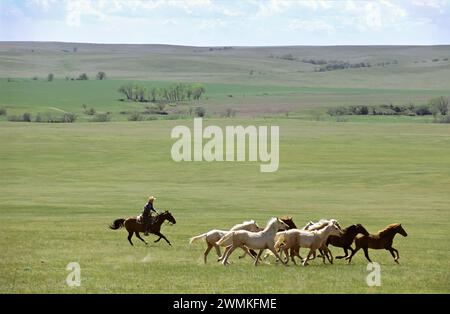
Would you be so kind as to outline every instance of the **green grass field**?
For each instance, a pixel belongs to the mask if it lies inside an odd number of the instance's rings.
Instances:
[[[101,124],[79,123],[68,125],[29,124],[4,122],[0,124],[0,157],[2,170],[0,189],[2,221],[0,290],[5,293],[19,292],[42,293],[52,292],[197,293],[276,293],[362,292],[375,293],[449,293],[449,237],[450,132],[447,126],[432,124],[384,124],[313,122],[290,120],[208,120],[208,124],[280,124],[281,139],[280,168],[276,173],[260,173],[257,163],[174,163],[170,157],[172,127],[180,123],[191,125],[191,120],[181,121],[153,121],[138,123],[121,122]],[[398,235],[394,245],[399,251],[401,265],[396,265],[387,251],[371,251],[372,260],[381,263],[382,287],[369,288],[365,282],[367,264],[361,252],[350,266],[339,260],[333,265],[323,265],[319,259],[307,267],[293,266],[286,268],[272,263],[255,268],[249,259],[239,260],[233,255],[233,264],[226,268],[216,263],[212,253],[207,266],[202,263],[203,244],[188,245],[188,238],[214,228],[226,228],[247,219],[254,218],[263,226],[272,215],[292,215],[299,227],[309,221],[327,217],[337,218],[344,226],[361,222],[372,233],[393,222],[402,222],[409,235],[406,239]],[[138,214],[148,194],[158,195],[157,208],[171,210],[178,221],[175,226],[163,226],[163,232],[173,243],[173,248],[162,242],[147,246],[135,239],[135,248],[127,243],[125,230],[113,231],[106,227],[113,219]],[[71,261],[80,262],[82,283],[80,288],[68,288],[64,282],[68,272],[64,267]]]
[[[1,43],[0,48],[0,108],[6,109],[8,115],[73,112],[78,116],[76,123],[10,123],[4,115],[0,116],[0,207],[3,235],[0,239],[0,293],[412,293],[450,293],[450,130],[447,124],[432,123],[432,116],[347,116],[338,118],[327,115],[327,108],[335,106],[425,103],[432,97],[450,95],[450,63],[444,60],[450,53],[449,46],[411,47],[237,47],[224,51],[211,51],[207,48],[151,45],[99,45],[77,44],[78,53],[72,53],[72,43]],[[397,235],[393,244],[400,252],[400,265],[396,265],[388,251],[370,251],[371,259],[381,264],[382,287],[367,287],[367,262],[360,251],[350,266],[339,260],[333,265],[323,265],[319,258],[306,267],[276,265],[273,260],[255,268],[249,258],[239,260],[234,252],[230,267],[222,267],[211,252],[207,265],[203,264],[204,244],[188,245],[189,238],[215,228],[226,229],[244,220],[255,219],[262,227],[272,216],[291,215],[299,228],[311,220],[335,217],[344,227],[361,222],[372,234],[392,223],[401,222],[408,233],[406,238]],[[186,110],[190,107],[204,106],[208,115],[203,125],[280,125],[280,166],[276,173],[262,173],[256,162],[174,162],[171,158],[171,129],[178,124],[192,127],[192,117],[173,115],[176,120],[161,116],[155,121],[132,122],[120,111],[139,111],[152,104],[120,101],[119,86],[128,82],[137,82],[145,86],[163,86],[177,82],[201,82],[206,88],[206,94],[198,101],[167,105],[168,110]],[[173,226],[163,226],[162,231],[173,243],[172,248],[164,242],[144,244],[134,237],[135,247],[128,245],[126,230],[112,231],[107,227],[114,219],[138,215],[149,195],[157,196],[156,209],[170,209],[178,222]],[[268,57],[289,53],[298,58],[318,58],[373,63],[397,60],[396,65],[315,73],[311,64]],[[66,286],[66,264],[77,261],[81,266],[81,287]],[[111,112],[112,122],[93,123],[83,111],[83,103],[101,112]],[[64,76],[76,76],[85,71],[92,79],[99,70],[107,72],[107,80],[65,81]],[[220,118],[228,108],[238,111],[235,118]],[[49,83],[43,78],[54,72],[56,79]],[[332,248],[334,255],[341,255],[341,249]]]

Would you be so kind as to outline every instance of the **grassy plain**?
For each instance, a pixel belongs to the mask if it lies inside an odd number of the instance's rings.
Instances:
[[[340,105],[424,103],[434,96],[450,95],[450,50],[448,46],[420,47],[239,47],[219,50],[210,48],[151,45],[101,45],[62,43],[0,43],[0,107],[7,109],[8,115],[73,112],[79,116],[74,124],[14,123],[0,115],[0,207],[3,235],[0,239],[0,292],[5,293],[313,293],[450,293],[450,225],[450,130],[448,125],[431,123],[432,118],[391,116],[347,116],[338,122],[326,114],[327,108]],[[391,223],[401,222],[409,234],[407,238],[398,236],[394,243],[400,254],[400,265],[396,265],[387,251],[370,251],[372,259],[381,264],[382,286],[370,288],[366,284],[366,259],[359,252],[350,266],[339,260],[333,265],[322,265],[318,259],[306,267],[285,267],[271,263],[255,268],[249,259],[239,260],[233,253],[232,264],[226,268],[216,263],[212,253],[206,266],[202,261],[203,244],[188,245],[189,238],[213,228],[227,228],[248,219],[256,219],[262,226],[274,215],[292,215],[298,226],[324,217],[337,218],[343,226],[361,222],[372,233]],[[227,125],[280,125],[280,167],[276,173],[260,173],[259,163],[203,162],[174,163],[170,156],[172,127],[180,124],[192,126],[192,118],[131,122],[120,111],[142,110],[147,103],[121,102],[117,89],[122,83],[137,82],[146,86],[164,86],[179,81],[204,83],[207,93],[200,101],[178,104],[168,109],[186,110],[190,107],[205,106],[208,116],[204,124]],[[176,226],[163,226],[162,232],[174,243],[172,248],[162,242],[146,246],[136,239],[134,248],[127,243],[125,230],[113,231],[106,227],[113,219],[139,214],[149,193],[157,196],[156,209],[171,209],[177,220]],[[314,65],[298,61],[304,58],[366,62],[398,62],[385,66],[314,73]],[[69,272],[64,268],[72,260],[81,264],[82,287],[69,288],[64,281]],[[112,122],[94,124],[82,111],[83,103],[101,112],[112,112]],[[75,77],[85,71],[92,79],[98,71],[106,71],[107,81],[64,81],[65,76]],[[236,118],[218,118],[229,108],[237,110]],[[292,61],[277,58],[290,53],[298,60]],[[48,73],[55,73],[54,82],[44,81]]]

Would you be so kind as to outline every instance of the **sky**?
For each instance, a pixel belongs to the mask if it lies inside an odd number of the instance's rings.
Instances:
[[[359,1],[345,0],[336,1],[254,0],[16,0],[0,0],[0,41],[47,41],[109,43],[168,44],[203,46],[267,46],[290,45],[427,45],[450,44],[450,0],[399,0]]]

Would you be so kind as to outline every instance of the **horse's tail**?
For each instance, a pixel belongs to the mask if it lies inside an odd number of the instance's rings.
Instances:
[[[189,244],[191,244],[199,240],[206,238],[206,233],[203,233],[203,234],[190,238]]]
[[[124,225],[125,219],[121,218],[114,220],[113,222],[109,227],[110,229],[115,230],[119,229],[123,227],[124,227]]]
[[[228,233],[222,237],[219,241],[215,242],[217,243],[215,244],[220,246],[229,239],[233,237],[234,233],[235,232],[230,232]]]

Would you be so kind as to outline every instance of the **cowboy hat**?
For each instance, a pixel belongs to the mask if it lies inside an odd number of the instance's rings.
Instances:
[[[149,202],[152,201],[156,200],[157,199],[153,196],[150,196],[148,200]]]

